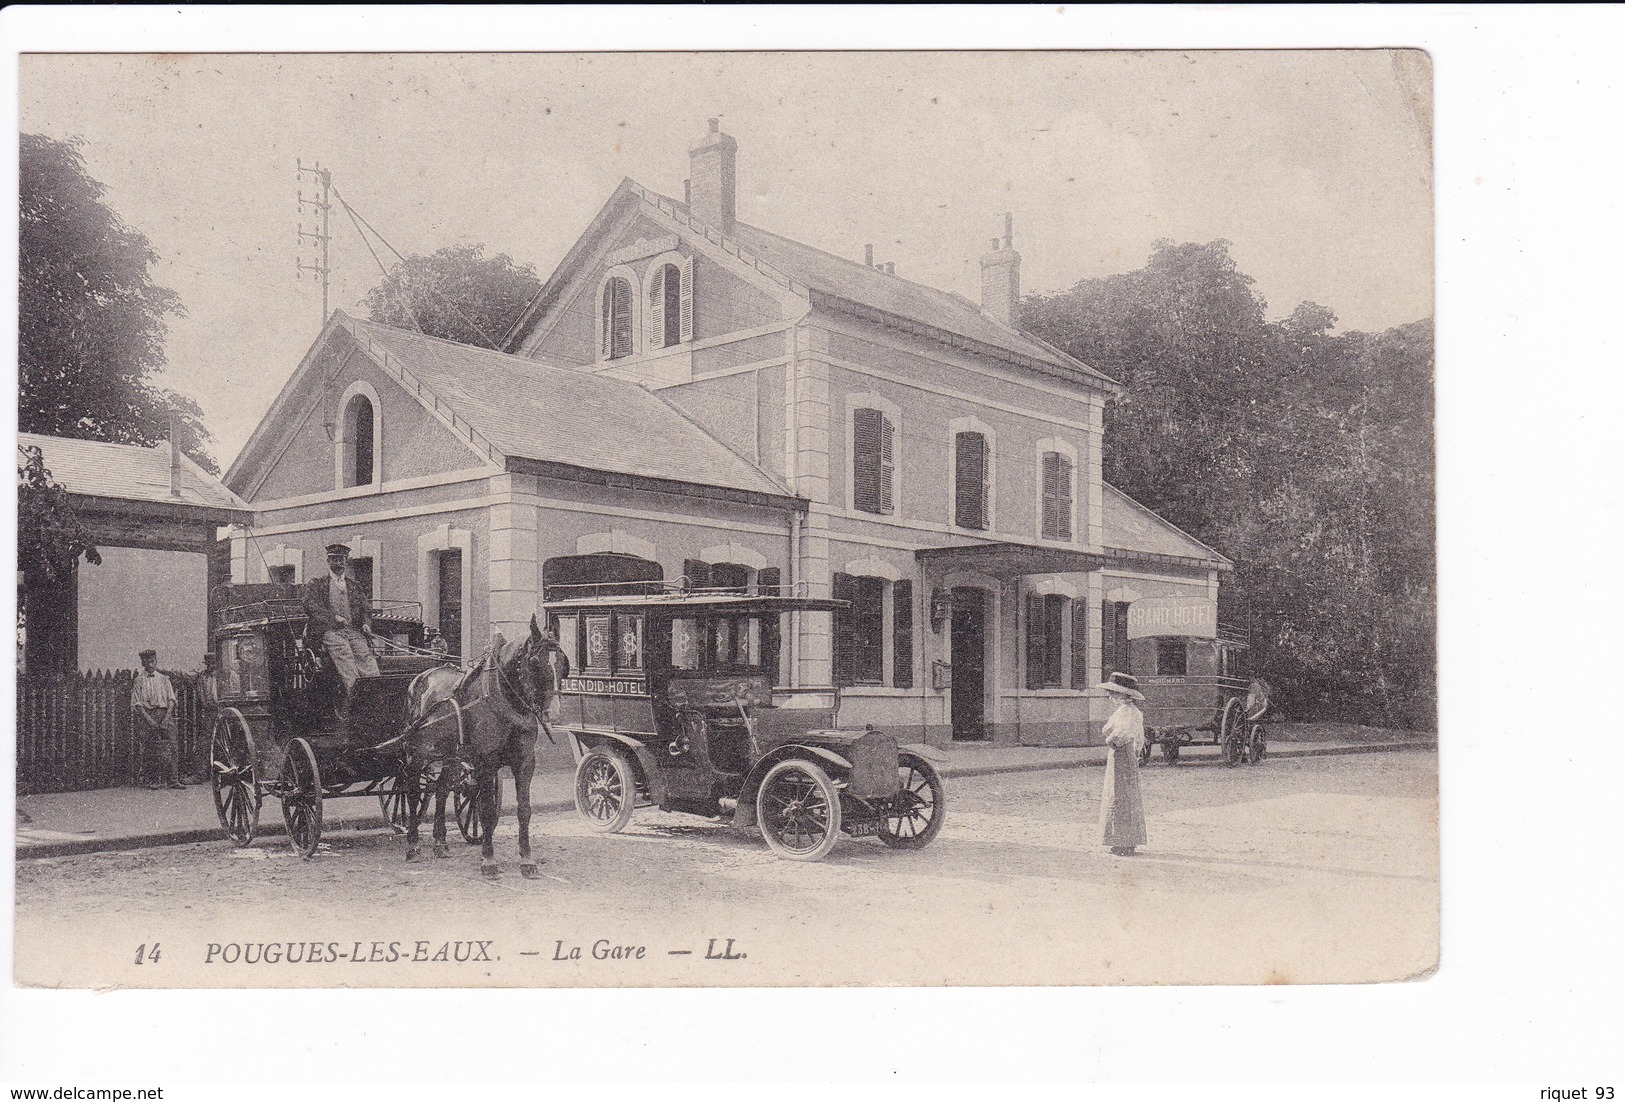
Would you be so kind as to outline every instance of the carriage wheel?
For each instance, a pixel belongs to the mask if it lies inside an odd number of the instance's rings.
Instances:
[[[937,771],[923,757],[905,751],[899,755],[899,791],[893,800],[898,812],[880,823],[879,835],[883,843],[892,848],[905,849],[921,849],[933,840],[942,828],[946,802],[945,790]]]
[[[459,831],[467,844],[474,845],[483,842],[483,829],[477,813],[477,784],[473,770],[465,763],[459,763],[459,770],[453,792],[454,811]],[[501,795],[500,774],[497,779],[495,797],[500,803]]]
[[[262,798],[255,777],[256,748],[251,730],[240,711],[228,707],[220,709],[211,738],[210,755],[213,798],[220,824],[238,847],[247,846],[255,836]]]
[[[291,844],[302,857],[308,859],[315,854],[322,832],[323,797],[319,769],[313,749],[304,738],[295,738],[288,744],[281,773],[281,796],[283,816]]]
[[[790,759],[773,766],[764,778],[757,796],[758,823],[769,848],[781,859],[808,861],[820,860],[832,850],[840,834],[841,808],[839,792],[823,769],[808,760]]]
[[[1220,731],[1223,759],[1226,765],[1233,767],[1240,764],[1246,754],[1244,722],[1241,702],[1237,699],[1233,698],[1226,702],[1221,718]]]
[[[618,833],[627,826],[635,809],[636,785],[632,769],[624,754],[616,750],[600,746],[589,750],[578,765],[575,778],[575,802],[578,812],[592,831],[604,833]]]
[[[1264,759],[1266,751],[1266,745],[1264,728],[1263,724],[1253,724],[1250,729],[1247,758],[1249,764],[1257,765]]]

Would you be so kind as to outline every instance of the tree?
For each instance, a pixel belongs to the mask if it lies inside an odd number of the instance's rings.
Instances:
[[[19,426],[21,431],[149,446],[168,437],[170,416],[177,417],[181,448],[209,472],[219,471],[205,446],[210,439],[196,402],[156,385],[152,377],[165,365],[166,318],[185,316],[176,293],[152,283],[150,270],[157,258],[145,236],[131,228],[102,201],[106,188],[88,175],[77,139],[67,142],[24,133],[20,143],[19,326]]]
[[[1236,570],[1221,590],[1222,617],[1247,628],[1264,669],[1293,715],[1423,727],[1434,725],[1434,555],[1431,320],[1376,334],[1333,334],[1334,312],[1305,302],[1279,323],[1265,320],[1264,305],[1221,241],[1200,245],[1158,241],[1144,269],[1080,283],[1067,293],[1024,300],[1023,324],[1045,339],[1124,383],[1128,394],[1107,409],[1104,469],[1107,481],[1235,560]]]
[[[538,293],[542,284],[531,265],[516,265],[507,253],[485,258],[483,245],[450,245],[431,254],[404,257],[363,300],[372,321],[464,343],[496,349],[523,309]]]
[[[58,584],[71,574],[82,555],[90,564],[100,565],[101,557],[71,509],[66,489],[55,482],[45,465],[42,449],[36,446],[19,447],[17,477],[19,503],[18,568],[26,577],[48,584]]]

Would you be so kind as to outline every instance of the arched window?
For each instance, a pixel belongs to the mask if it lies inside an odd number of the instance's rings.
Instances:
[[[337,407],[339,412],[335,446],[335,488],[342,489],[361,487],[378,487],[380,483],[380,464],[381,424],[377,392],[366,382],[357,380],[340,397]]]
[[[644,351],[654,351],[684,344],[693,340],[693,257],[683,257],[679,252],[669,252],[653,259],[644,280],[646,300]]]
[[[621,358],[632,354],[634,350],[632,305],[633,299],[631,284],[627,279],[617,276],[609,279],[604,283],[601,307],[601,353],[605,359]]]
[[[348,437],[353,443],[353,453],[350,471],[349,486],[368,485],[373,481],[375,458],[373,446],[373,434],[375,414],[371,401],[366,396],[358,395],[351,400],[347,416],[349,428]]]
[[[682,277],[677,265],[667,263],[655,269],[649,282],[650,334],[649,342],[652,349],[674,346],[682,342]]]

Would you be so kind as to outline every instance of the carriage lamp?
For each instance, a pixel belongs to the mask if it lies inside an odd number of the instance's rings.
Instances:
[[[929,611],[932,630],[940,633],[945,623],[951,618],[952,610],[952,596],[951,591],[938,586],[931,594]]]

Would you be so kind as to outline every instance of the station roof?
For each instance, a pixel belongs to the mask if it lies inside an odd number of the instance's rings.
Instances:
[[[508,459],[555,465],[563,475],[571,469],[600,471],[684,485],[716,487],[788,501],[791,493],[765,472],[732,451],[662,397],[636,384],[584,371],[556,367],[539,361],[345,317],[341,320],[375,355],[380,350],[454,411]],[[635,431],[606,431],[606,426],[635,427]]]
[[[19,432],[19,445],[39,447],[53,479],[73,495],[122,501],[205,508],[227,514],[247,513],[250,507],[232,491],[182,453],[172,471],[170,444],[163,442],[154,447],[129,445]]]

